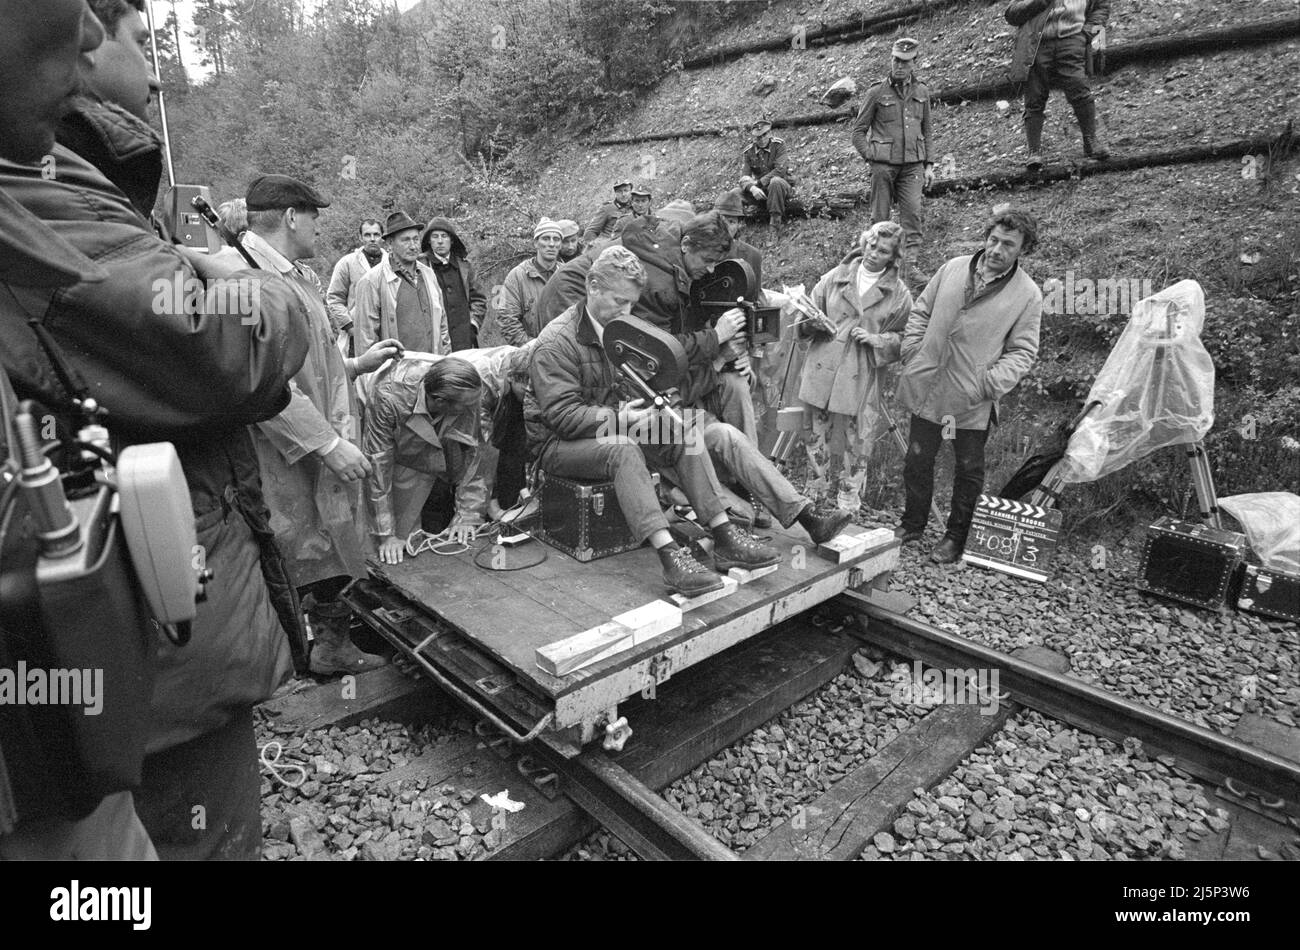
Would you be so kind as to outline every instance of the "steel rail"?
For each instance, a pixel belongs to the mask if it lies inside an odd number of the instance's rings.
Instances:
[[[884,608],[864,594],[852,591],[839,595],[838,603],[870,622],[850,633],[883,650],[910,656],[938,669],[998,669],[1000,689],[1008,690],[1013,701],[1082,730],[1120,742],[1133,736],[1154,754],[1172,754],[1179,767],[1201,779],[1220,784],[1231,779],[1281,799],[1295,808],[1300,802],[1300,763],[1221,735],[1148,706],[1119,697],[1070,677],[1061,675]]]
[[[560,791],[645,860],[696,861],[739,861],[739,856],[713,837],[697,822],[683,813],[598,749],[586,751],[573,758],[567,758],[551,747],[545,737],[531,747],[533,752],[562,777]]]

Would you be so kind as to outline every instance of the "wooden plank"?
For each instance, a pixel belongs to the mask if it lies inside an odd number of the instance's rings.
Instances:
[[[947,705],[935,710],[898,737],[867,762],[803,809],[797,830],[788,821],[781,824],[742,855],[745,860],[855,860],[874,835],[888,828],[912,797],[914,788],[929,788],[947,776],[974,749],[1004,725],[1013,707],[1004,703],[994,715],[982,715],[978,705]]]
[[[411,678],[390,665],[375,670],[340,679],[265,702],[258,707],[268,718],[272,727],[278,730],[291,728],[303,731],[333,726],[346,727],[372,717],[398,718],[412,711],[426,711],[442,702],[441,695],[428,681]]]

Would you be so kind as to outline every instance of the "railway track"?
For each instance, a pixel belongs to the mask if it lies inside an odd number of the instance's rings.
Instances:
[[[1138,739],[1151,756],[1219,791],[1216,800],[1248,831],[1237,840],[1237,856],[1250,843],[1273,850],[1300,825],[1300,760],[1209,731],[1063,675],[1064,663],[1046,651],[1013,656],[981,646],[894,611],[874,596],[851,591],[675,679],[651,699],[640,700],[626,711],[637,732],[624,751],[612,754],[591,746],[575,755],[571,746],[543,735],[523,746],[511,740],[495,725],[480,722],[476,739],[399,771],[404,780],[420,775],[471,774],[485,791],[526,777],[527,820],[514,820],[487,857],[510,860],[555,856],[602,825],[642,858],[653,860],[733,860],[740,856],[659,794],[661,790],[836,677],[861,646],[944,671],[998,670],[999,698],[992,716],[972,706],[940,705],[788,820],[778,824],[744,853],[744,859],[853,859],[900,815],[916,789],[935,787],[1014,716],[1029,709],[1082,732],[1121,743]],[[389,706],[402,699],[391,684],[375,695]],[[380,629],[392,643],[401,640]]]

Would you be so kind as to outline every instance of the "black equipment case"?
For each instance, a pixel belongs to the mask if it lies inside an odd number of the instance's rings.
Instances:
[[[1300,622],[1300,574],[1280,569],[1247,564],[1244,569],[1242,584],[1236,603],[1238,609],[1265,616],[1296,622]]]
[[[581,562],[619,554],[639,547],[641,542],[634,539],[626,522],[616,496],[613,482],[582,482],[539,471],[539,527],[533,531],[541,540]]]
[[[1165,517],[1149,527],[1143,552],[1137,587],[1144,591],[1209,609],[1218,609],[1228,602],[1235,576],[1247,549],[1244,534]]]

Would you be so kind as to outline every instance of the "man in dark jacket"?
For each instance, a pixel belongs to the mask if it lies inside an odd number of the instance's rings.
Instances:
[[[478,347],[478,337],[486,312],[486,297],[476,279],[474,268],[469,262],[465,244],[458,234],[452,221],[444,217],[435,217],[426,226],[421,234],[420,245],[424,262],[434,271],[443,293],[443,302],[453,351]]]
[[[648,431],[663,433],[657,410],[641,400],[621,403],[615,368],[606,355],[602,340],[609,322],[629,315],[647,276],[641,261],[625,247],[611,246],[599,255],[588,274],[585,304],[572,307],[541,331],[530,365],[531,385],[526,396],[525,414],[529,443],[543,470],[562,477],[610,479],[630,530],[658,551],[668,589],[692,597],[722,587],[722,579],[675,542],[657,500],[648,470],[662,470],[684,491],[701,523],[714,534],[713,556],[719,573],[734,567],[753,569],[779,562],[779,551],[759,542],[731,521],[723,501],[710,453],[725,452],[738,463],[747,441],[729,425],[704,423],[708,452],[692,441],[640,436]],[[790,489],[784,502],[784,524],[800,523],[819,544],[847,524],[847,513],[817,519],[808,504]],[[750,445],[749,457],[765,462]]]
[[[1042,167],[1041,139],[1050,87],[1062,89],[1073,110],[1080,127],[1085,155],[1104,162],[1110,157],[1098,133],[1095,101],[1085,78],[1085,68],[1089,48],[1104,45],[1104,30],[1108,19],[1110,0],[1016,0],[1006,10],[1005,19],[1018,28],[1010,76],[1011,82],[1024,83],[1024,121],[1028,153],[1026,165],[1033,170]]]
[[[29,0],[0,0],[0,141],[0,159],[17,162],[37,162],[53,148],[59,118],[77,88],[77,59],[101,45],[105,32],[81,0],[43,0],[37,17]],[[0,860],[150,860],[157,856],[135,811],[129,790],[105,795],[91,813],[82,817],[27,818],[20,810],[16,827],[10,827],[14,814],[0,816]],[[61,287],[106,280],[107,272],[67,242],[0,188],[0,282],[49,296]],[[7,372],[16,354],[11,351],[18,341],[10,334],[25,328],[26,314],[14,311],[12,301],[0,301],[0,360]],[[17,779],[11,746],[7,777],[0,774],[0,799],[7,799],[10,783]],[[7,531],[0,559],[26,545]],[[0,426],[0,450],[7,451],[5,429]],[[23,631],[24,639],[35,631]]]
[[[156,239],[144,217],[102,173],[72,150],[58,144],[50,154],[58,173],[48,178],[41,167],[0,163],[0,186],[106,272],[106,280],[79,283],[54,298],[11,285],[16,309],[2,309],[3,358],[18,393],[60,411],[69,397],[24,321],[39,314],[60,350],[108,413],[106,423],[117,445],[157,441],[174,442],[189,484],[199,543],[215,578],[193,624],[192,641],[178,647],[158,636],[154,653],[154,691],[150,740],[138,810],[163,857],[256,857],[260,851],[259,781],[250,707],[268,697],[289,671],[289,647],[270,599],[258,548],[268,533],[252,447],[245,426],[273,416],[288,403],[287,382],[305,360],[306,344],[296,298],[279,277],[232,269]],[[104,132],[98,156],[132,156],[158,146],[148,127],[128,111],[84,99],[78,105],[88,126]],[[220,292],[226,278],[258,281],[254,305],[235,313],[221,312],[242,294]],[[132,192],[148,193],[149,181],[129,182]],[[196,805],[205,811],[202,827],[192,823]],[[199,279],[217,280],[205,296]]]
[[[852,144],[871,169],[871,223],[890,220],[892,206],[897,205],[905,236],[903,253],[905,277],[923,285],[928,278],[917,270],[917,260],[922,240],[922,191],[934,181],[933,164],[930,157],[931,135],[930,97],[927,86],[913,75],[913,67],[920,43],[906,36],[893,43],[892,66],[889,76],[869,89],[852,131]]]
[[[742,175],[739,181],[740,190],[746,199],[766,208],[769,215],[769,224],[774,228],[780,228],[784,221],[787,201],[796,182],[788,167],[786,146],[783,139],[772,136],[772,122],[761,118],[749,127],[754,139],[742,153]]]

